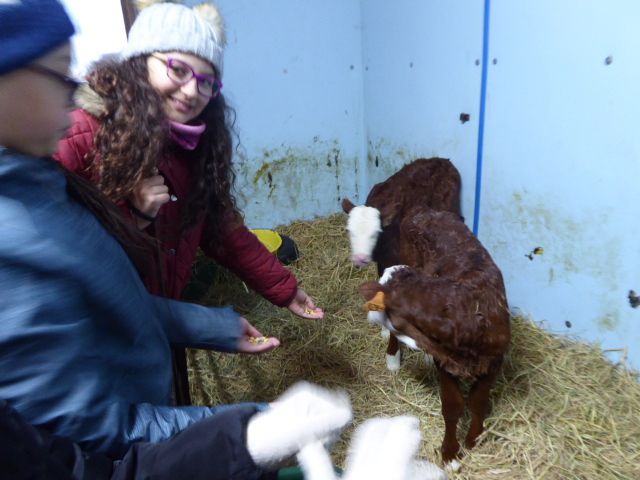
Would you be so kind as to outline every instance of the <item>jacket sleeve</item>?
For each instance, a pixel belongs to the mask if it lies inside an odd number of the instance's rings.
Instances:
[[[204,420],[197,422],[165,442],[157,443],[136,443],[131,447],[122,461],[117,463],[111,480],[130,480],[148,478],[159,480],[171,480],[181,478],[188,478],[194,480],[256,480],[262,477],[264,472],[256,466],[247,450],[245,441],[247,424],[257,409],[252,406],[245,406],[226,410]]]
[[[228,411],[251,406],[257,407],[257,404],[243,403],[224,405],[218,405],[214,407],[202,406],[161,406],[144,403],[134,405],[118,404],[113,405],[114,410],[121,410],[112,415],[108,414],[100,420],[104,422],[113,421],[120,423],[120,428],[114,432],[110,429],[112,434],[111,438],[105,438],[106,443],[99,447],[100,450],[108,452],[116,458],[122,458],[130,446],[141,441],[154,443],[165,441],[189,427],[200,421]],[[128,408],[128,412],[121,411]],[[99,425],[97,419],[95,425]]]
[[[230,306],[218,308],[208,307],[190,303],[173,300],[164,297],[152,296],[162,324],[170,344],[181,347],[201,348],[226,352],[236,352],[239,340],[243,333],[239,319],[240,315]]]
[[[246,226],[243,224],[231,229],[224,235],[219,245],[214,245],[207,234],[208,228],[205,228],[201,247],[206,254],[234,273],[250,287],[276,306],[285,307],[289,305],[295,296],[298,285],[297,278],[279,262],[276,256],[270,253],[267,249]]]

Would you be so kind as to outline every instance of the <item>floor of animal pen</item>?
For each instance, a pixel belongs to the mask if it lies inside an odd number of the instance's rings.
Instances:
[[[351,268],[344,216],[340,214],[307,222],[298,222],[276,229],[296,240],[302,257],[291,267],[304,287],[326,311],[323,321],[301,320],[284,309],[278,309],[245,288],[234,276],[202,259],[198,265],[198,275],[192,286],[192,294],[208,305],[232,304],[266,335],[279,337],[283,345],[274,352],[259,356],[232,355],[193,350],[189,352],[190,378],[194,404],[214,404],[252,400],[269,401],[299,379],[348,390],[353,403],[355,425],[372,416],[414,415],[420,418],[423,436],[422,457],[440,464],[439,448],[444,431],[436,372],[425,365],[422,353],[405,350],[401,368],[395,375],[387,370],[384,357],[386,343],[377,327],[368,324],[357,289],[362,282],[376,278],[374,266],[361,270]],[[636,479],[640,477],[640,387],[637,376],[606,361],[598,348],[550,335],[529,319],[513,318],[512,347],[492,395],[492,409],[479,445],[463,456],[461,470],[448,476],[453,479]],[[332,452],[335,464],[342,467],[351,432],[349,428]],[[465,418],[460,431],[465,431],[469,421]]]

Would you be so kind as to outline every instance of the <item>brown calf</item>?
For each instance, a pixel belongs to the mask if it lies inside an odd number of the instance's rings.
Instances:
[[[465,447],[472,448],[483,429],[483,423],[489,410],[489,394],[510,343],[510,319],[502,276],[489,254],[456,214],[419,207],[415,207],[406,213],[399,225],[398,246],[398,262],[410,267],[395,272],[387,283],[367,282],[359,288],[365,300],[370,300],[379,292],[383,292],[387,326],[398,336],[411,338],[418,347],[433,356],[439,373],[440,391],[445,428],[442,453],[445,464],[453,459],[459,454],[459,444],[456,437],[457,422],[464,412],[464,398],[458,382],[460,378],[472,382],[468,398],[468,406],[472,416],[470,428],[465,439]]]

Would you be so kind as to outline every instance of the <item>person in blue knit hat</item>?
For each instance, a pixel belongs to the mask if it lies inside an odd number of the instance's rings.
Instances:
[[[189,346],[231,352],[257,353],[275,346],[253,344],[249,338],[262,334],[230,308],[209,308],[150,295],[138,275],[151,247],[142,233],[119,216],[119,212],[98,190],[71,172],[64,172],[50,156],[69,125],[68,113],[77,83],[68,76],[73,26],[58,0],[0,0],[0,205],[0,459],[1,478],[190,478],[261,478],[271,462],[295,453],[298,445],[332,435],[349,421],[351,413],[343,396],[317,388],[298,389],[292,396],[269,405],[242,404],[219,407],[176,407],[171,404],[171,346]],[[268,419],[276,415],[278,431]]]

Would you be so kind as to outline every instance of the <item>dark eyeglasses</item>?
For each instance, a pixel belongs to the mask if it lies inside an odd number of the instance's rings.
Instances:
[[[213,75],[205,75],[197,74],[189,64],[180,60],[171,57],[165,58],[151,54],[152,57],[164,62],[167,67],[167,77],[179,85],[185,85],[194,78],[196,79],[197,89],[199,94],[210,99],[217,97],[223,87],[222,82]]]
[[[43,74],[55,79],[64,85],[68,89],[69,93],[69,98],[72,100],[75,93],[81,83],[70,77],[57,71],[39,64],[28,64],[24,68],[38,73]]]

